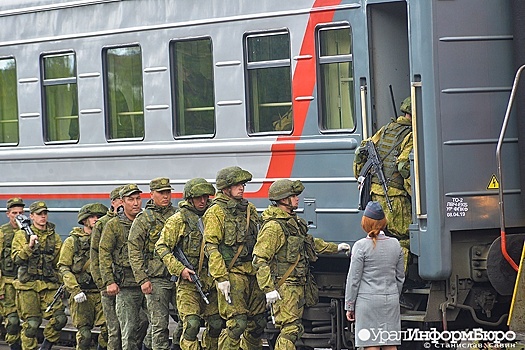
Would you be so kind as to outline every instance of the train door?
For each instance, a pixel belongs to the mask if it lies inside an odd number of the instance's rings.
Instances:
[[[401,103],[410,93],[410,79],[408,34],[407,5],[405,1],[369,1],[367,7],[367,20],[370,79],[369,93],[371,106],[371,135],[381,127],[400,114],[399,108]]]

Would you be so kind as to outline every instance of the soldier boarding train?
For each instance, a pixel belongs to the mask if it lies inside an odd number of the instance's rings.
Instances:
[[[408,273],[419,276],[423,285],[405,293],[414,306],[401,316],[408,326],[450,328],[475,326],[505,329],[516,274],[515,270],[525,235],[525,144],[524,91],[512,90],[515,74],[525,59],[523,2],[516,0],[335,0],[253,1],[231,0],[3,0],[0,6],[0,140],[0,201],[19,195],[24,201],[45,200],[58,233],[65,235],[76,223],[76,213],[84,204],[97,201],[108,202],[108,193],[119,184],[137,183],[145,191],[150,178],[170,176],[176,200],[182,198],[183,183],[198,176],[213,182],[218,170],[235,164],[255,175],[246,188],[246,196],[261,211],[268,206],[268,185],[280,178],[300,179],[307,187],[301,196],[299,214],[308,222],[310,233],[328,241],[353,243],[362,237],[356,180],[352,170],[355,148],[400,111],[397,107],[406,96],[412,96],[414,148],[411,158],[412,218],[409,246],[414,257]],[[353,348],[352,327],[344,318],[344,286],[349,260],[344,254],[320,257],[313,269],[320,291],[321,303],[304,311],[305,333],[300,341],[303,347]],[[273,333],[270,326],[267,335],[271,343]]]

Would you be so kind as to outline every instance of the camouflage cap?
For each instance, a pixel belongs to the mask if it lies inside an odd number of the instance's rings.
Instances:
[[[113,200],[120,198],[120,190],[124,187],[123,185],[115,188],[110,192],[110,199]]]
[[[150,191],[158,191],[173,190],[173,189],[170,185],[170,178],[160,177],[152,180],[151,180],[149,185],[150,187]]]
[[[45,202],[41,201],[36,201],[38,202],[33,202],[30,206],[30,212],[31,214],[35,213],[38,214],[42,212],[43,211],[49,211],[47,206]]]
[[[135,193],[142,193],[142,192],[138,187],[136,184],[129,184],[124,186],[123,186],[119,193],[120,197],[121,198],[128,197]]]
[[[25,204],[22,199],[18,197],[14,197],[7,200],[7,209],[9,209],[13,207],[18,206],[24,207],[25,205]]]

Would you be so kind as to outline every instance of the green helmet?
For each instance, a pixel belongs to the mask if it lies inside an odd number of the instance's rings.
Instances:
[[[406,97],[408,98],[404,99],[400,107],[401,112],[406,113],[412,114],[411,103],[411,97]]]
[[[108,210],[108,208],[104,205],[100,203],[90,203],[92,204],[87,204],[82,207],[79,212],[77,216],[77,220],[78,224],[82,225],[84,220],[88,218],[93,215],[100,217],[106,214]]]
[[[233,167],[228,167],[220,170],[217,174],[216,179],[216,183],[217,189],[221,190],[230,186],[251,181],[252,177],[251,173],[245,170],[244,170],[237,166],[231,166]]]
[[[298,195],[302,193],[305,187],[300,180],[293,181],[288,179],[280,179],[273,182],[269,189],[268,194],[270,200],[275,201],[287,198],[293,195]]]
[[[185,184],[183,192],[184,198],[186,199],[203,196],[204,195],[215,195],[215,187],[203,178],[195,178],[190,180]]]

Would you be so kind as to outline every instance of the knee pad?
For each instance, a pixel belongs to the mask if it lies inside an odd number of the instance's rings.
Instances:
[[[228,332],[228,336],[233,339],[240,339],[241,336],[244,332],[247,327],[247,315],[243,314],[244,315],[237,315],[227,321]]]
[[[64,312],[65,311],[59,310],[57,310],[53,315],[53,317],[55,320],[53,327],[56,331],[61,331],[67,323],[67,317]]]
[[[184,339],[188,340],[189,341],[193,341],[197,340],[197,336],[200,330],[200,326],[201,320],[199,316],[195,315],[190,315],[186,317],[185,316],[184,322],[185,328],[183,334]]]
[[[26,321],[27,327],[24,332],[27,338],[35,338],[37,335],[38,330],[42,322],[42,318],[40,317],[29,317]]]
[[[264,332],[264,330],[267,324],[267,319],[265,314],[258,314],[253,317],[254,327],[254,329],[249,333],[256,338],[260,337]]]
[[[79,337],[77,338],[78,342],[78,347],[82,349],[89,349],[91,344],[91,338],[92,336],[90,327],[86,326],[82,326],[77,330]]]
[[[12,313],[8,315],[7,316],[7,322],[5,327],[8,335],[15,335],[19,333],[20,331],[20,320],[17,313]]]
[[[214,314],[207,318],[208,334],[211,338],[218,338],[223,328],[225,328],[225,321],[221,318],[219,314]]]

